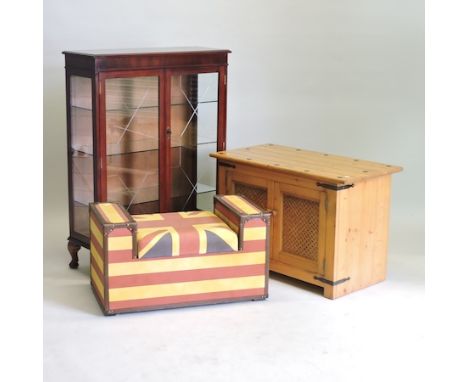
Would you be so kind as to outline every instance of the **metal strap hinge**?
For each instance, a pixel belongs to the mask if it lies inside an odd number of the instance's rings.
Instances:
[[[232,168],[233,168],[237,167],[235,165],[230,163],[222,162],[219,161],[218,164],[220,166]]]
[[[314,279],[315,279],[329,285],[334,286],[341,284],[351,279],[349,278],[351,277],[344,278],[336,281],[332,281],[321,277],[315,276],[314,275]]]
[[[317,182],[317,186],[328,189],[336,191],[347,189],[355,186],[354,185],[354,184],[345,185],[341,185],[329,184],[325,183]]]

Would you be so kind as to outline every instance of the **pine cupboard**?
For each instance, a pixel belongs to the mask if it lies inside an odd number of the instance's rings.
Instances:
[[[218,175],[217,187],[220,194],[241,194],[262,208],[272,211],[270,270],[322,287],[325,297],[332,299],[342,296],[384,280],[386,275],[389,211],[390,204],[391,174],[401,171],[401,167],[277,145],[268,144],[219,152],[210,154],[217,159]]]
[[[83,246],[89,249],[89,202],[119,202],[131,214],[138,214],[199,209],[211,209],[216,186],[216,163],[208,154],[214,151],[224,150],[226,146],[226,95],[228,50],[203,48],[165,48],[155,49],[116,50],[65,52],[68,165],[69,223],[70,231],[68,248],[72,259],[69,267],[78,268],[78,250]]]

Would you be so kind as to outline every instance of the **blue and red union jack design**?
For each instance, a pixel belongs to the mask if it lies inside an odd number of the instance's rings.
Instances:
[[[238,236],[221,219],[211,212],[205,211],[195,211],[191,212],[179,212],[159,214],[136,215],[132,216],[137,223],[138,258],[149,258],[179,256],[220,252],[232,252],[238,250]]]

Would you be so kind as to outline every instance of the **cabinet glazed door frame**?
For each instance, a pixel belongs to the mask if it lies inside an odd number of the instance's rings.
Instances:
[[[107,79],[120,78],[151,77],[158,77],[158,99],[159,97],[158,134],[159,139],[158,146],[158,150],[159,204],[159,210],[163,213],[168,197],[162,186],[167,180],[166,162],[167,154],[166,156],[165,137],[166,133],[164,129],[166,121],[164,102],[165,81],[164,70],[153,70],[110,71],[98,73],[97,79],[98,89],[98,101],[96,107],[96,111],[99,118],[97,131],[96,158],[98,158],[96,171],[97,201],[102,202],[107,202],[107,135],[106,112],[106,88],[105,83]]]
[[[275,182],[274,198],[274,210],[276,213],[274,218],[273,235],[273,242],[271,256],[274,261],[286,264],[295,268],[318,274],[323,274],[326,246],[326,233],[327,213],[326,208],[327,196],[326,192],[320,191],[314,189],[301,187],[279,182]],[[283,250],[284,210],[284,194],[303,199],[313,201],[319,203],[319,219],[318,246],[317,261],[315,262],[304,257]]]
[[[171,138],[172,134],[171,121],[171,85],[172,77],[178,75],[189,75],[213,73],[218,73],[218,96],[217,101],[218,105],[217,112],[217,151],[225,150],[226,146],[226,111],[227,107],[226,103],[227,93],[227,65],[215,66],[207,66],[194,66],[179,68],[169,68],[162,70],[164,78],[164,98],[165,102],[162,106],[164,110],[164,125],[160,125],[162,129],[166,132],[163,139],[165,140],[164,145],[166,149],[165,154],[165,159],[167,174],[165,175],[164,192],[166,196],[165,203],[166,208],[164,211],[171,210],[172,183],[171,148]]]

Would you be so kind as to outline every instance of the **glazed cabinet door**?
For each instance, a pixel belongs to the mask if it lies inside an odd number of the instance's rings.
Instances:
[[[101,95],[102,108],[101,113],[101,141],[105,141],[105,165],[101,173],[104,200],[121,203],[131,214],[153,213],[160,211],[160,126],[160,113],[161,105],[160,88],[160,76],[156,73],[145,73],[140,75],[114,74],[102,80],[104,85]]]
[[[216,159],[209,157],[209,153],[217,151],[220,145],[219,140],[220,136],[219,131],[223,122],[220,118],[219,108],[224,106],[219,103],[220,87],[220,72],[199,73],[194,71],[177,72],[171,71],[167,81],[170,92],[169,98],[170,102],[168,113],[168,129],[170,133],[167,145],[170,149],[168,160],[170,164],[169,209],[174,211],[195,210],[213,210],[213,198],[216,188]]]
[[[276,213],[274,220],[274,236],[271,255],[273,260],[294,268],[309,272],[323,274],[324,268],[326,229],[326,210],[325,206],[327,195],[325,191],[320,191],[282,183],[275,183],[274,209]]]

